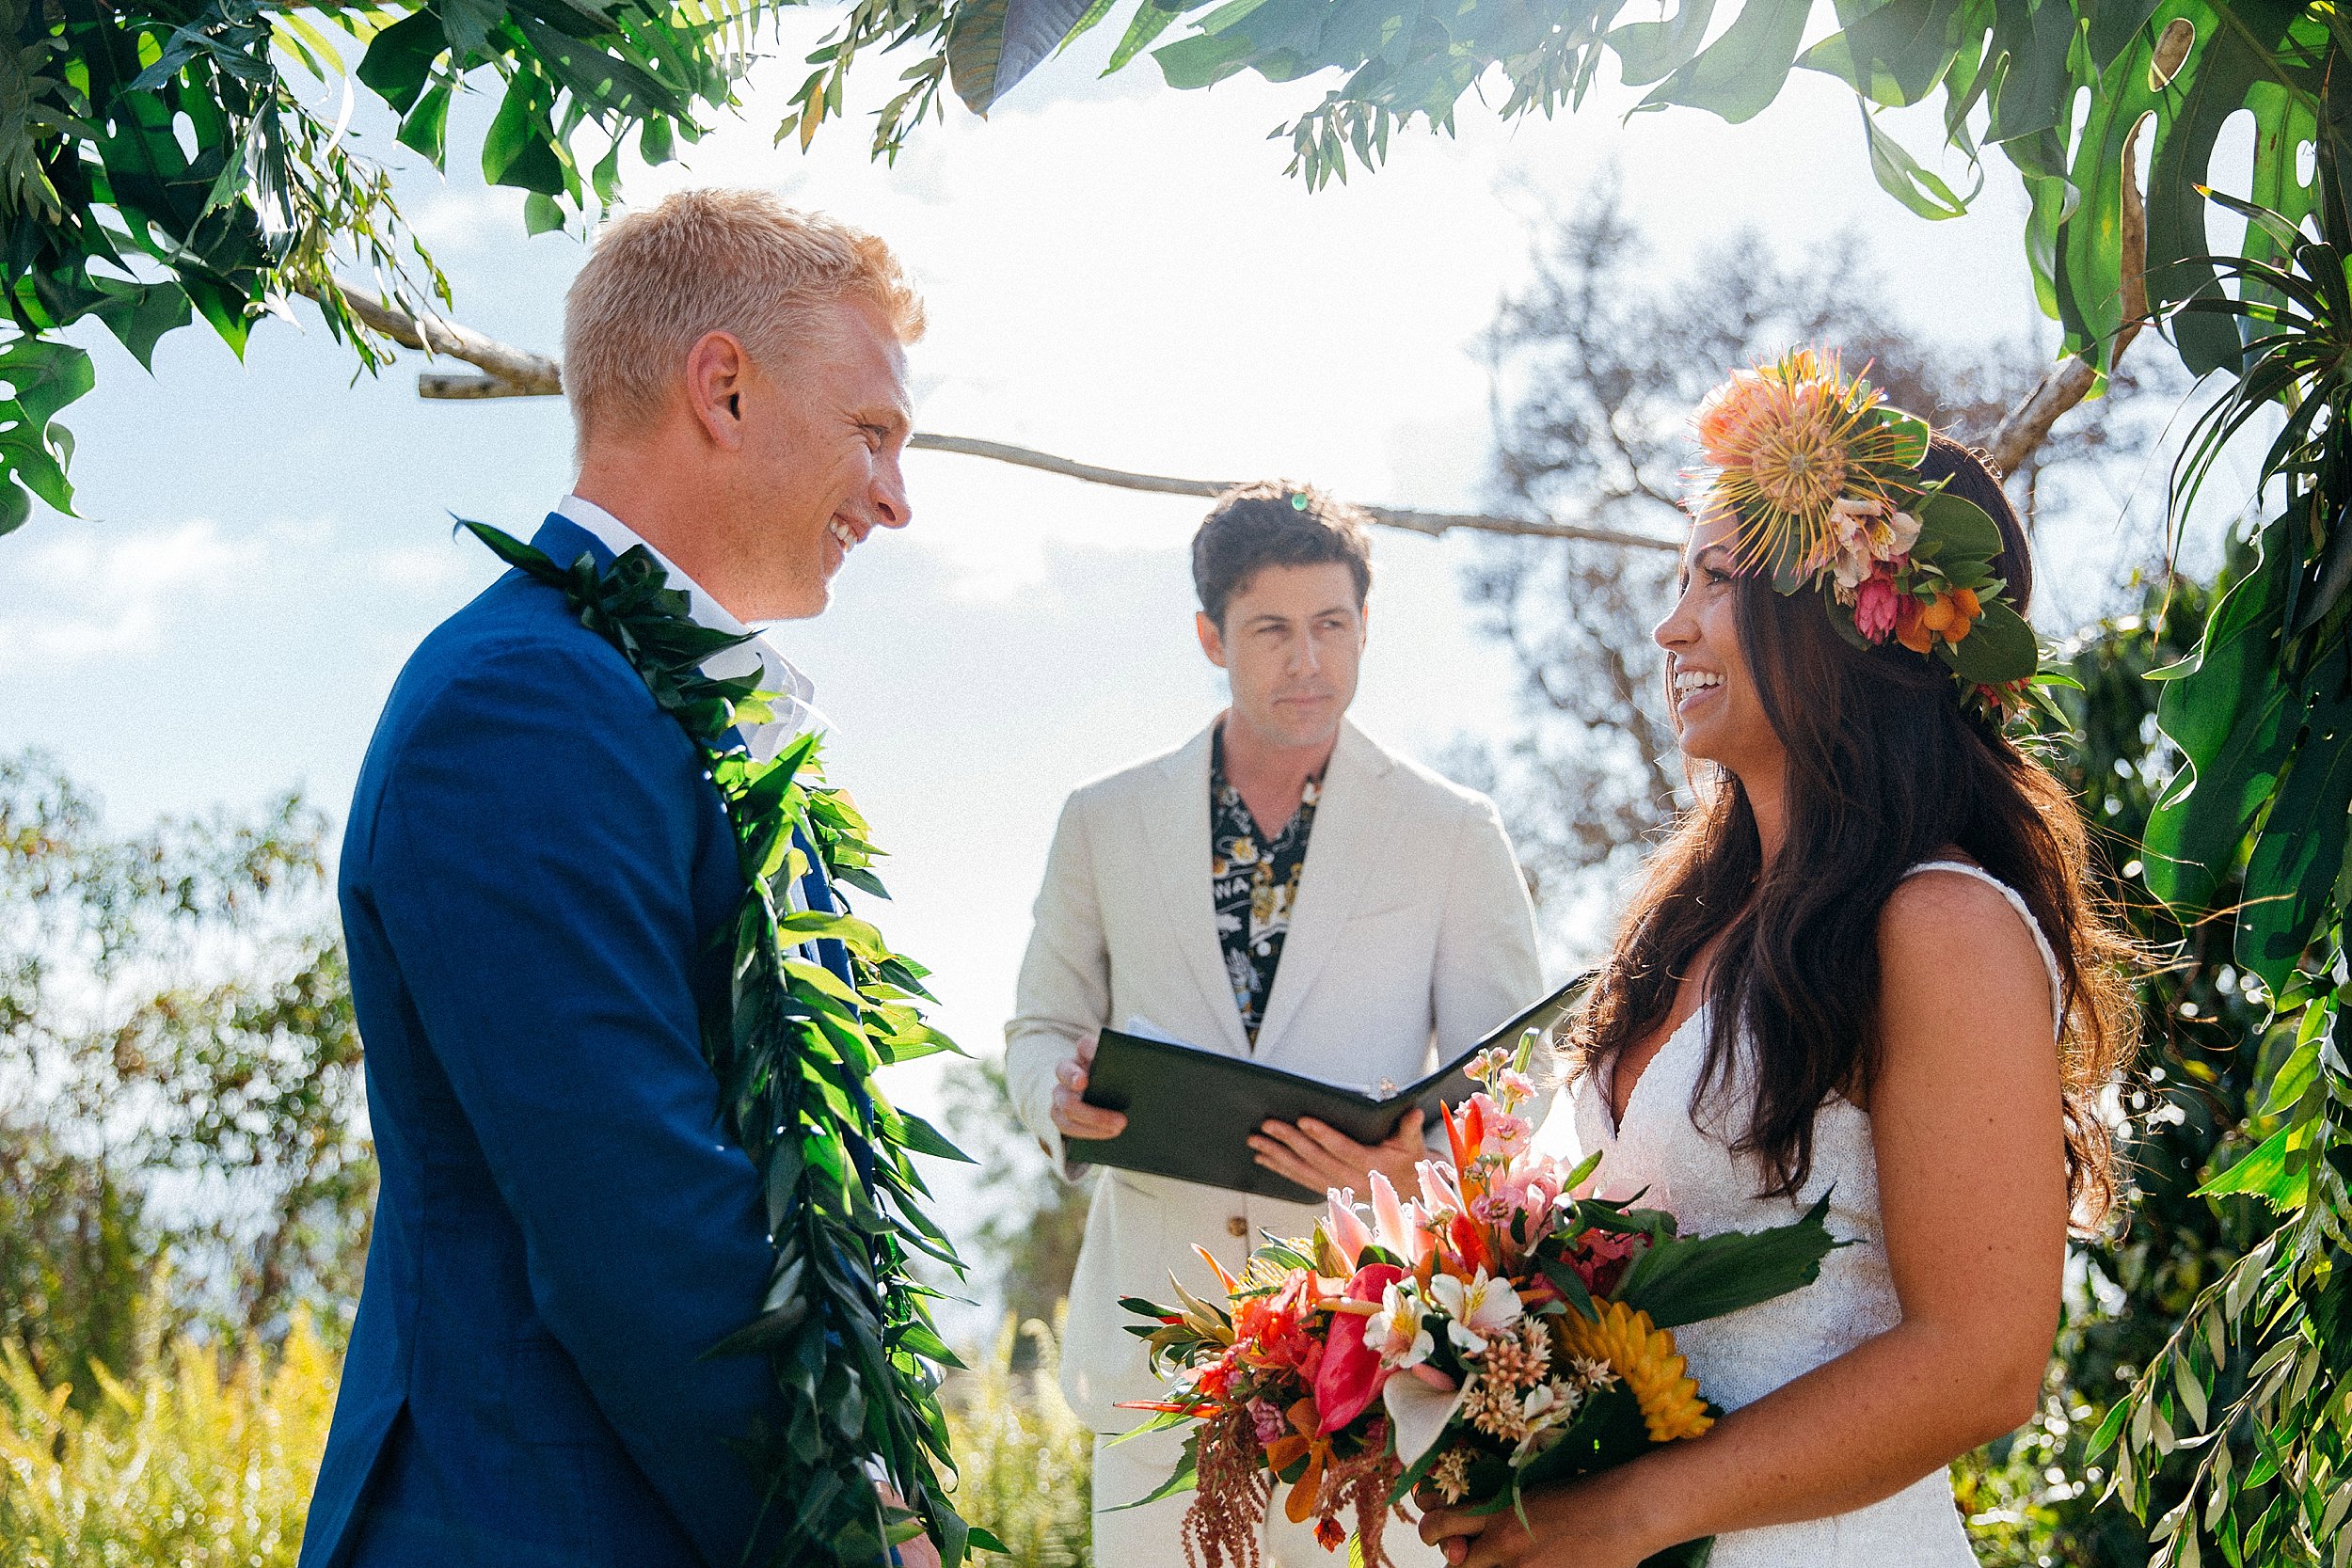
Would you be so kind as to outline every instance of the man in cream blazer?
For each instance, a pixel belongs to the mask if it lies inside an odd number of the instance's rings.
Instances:
[[[1172,1433],[1109,1446],[1142,1417],[1116,1406],[1160,1393],[1120,1297],[1168,1298],[1170,1273],[1197,1291],[1215,1290],[1196,1243],[1235,1273],[1263,1234],[1304,1235],[1317,1208],[1069,1161],[1063,1136],[1112,1136],[1125,1118],[1082,1102],[1097,1031],[1139,1017],[1189,1043],[1336,1083],[1412,1081],[1537,998],[1543,990],[1529,898],[1507,837],[1490,801],[1383,749],[1344,719],[1365,635],[1369,558],[1359,517],[1311,491],[1259,483],[1222,496],[1193,546],[1203,651],[1228,671],[1233,705],[1180,749],[1080,787],[1067,801],[1053,843],[1008,1036],[1008,1075],[1017,1108],[1065,1179],[1095,1182],[1088,1226],[1071,1289],[1061,1382],[1072,1406],[1095,1433],[1094,1560],[1117,1568],[1181,1568],[1184,1496],[1131,1510],[1172,1473],[1182,1438]],[[1269,1123],[1254,1145],[1261,1163],[1315,1191],[1346,1185],[1364,1197],[1373,1168],[1400,1180],[1425,1150],[1412,1120],[1387,1146],[1360,1147],[1327,1126]],[[1282,1568],[1329,1563],[1309,1528],[1287,1524],[1279,1506],[1263,1544]],[[1400,1563],[1439,1560],[1400,1527],[1383,1544]]]

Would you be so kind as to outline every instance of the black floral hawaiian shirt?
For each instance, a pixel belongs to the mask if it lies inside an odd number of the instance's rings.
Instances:
[[[1308,850],[1320,787],[1320,779],[1307,781],[1297,811],[1270,842],[1264,838],[1241,795],[1225,778],[1221,725],[1213,742],[1211,778],[1211,866],[1216,920],[1227,973],[1249,1043],[1253,1047],[1278,969]]]

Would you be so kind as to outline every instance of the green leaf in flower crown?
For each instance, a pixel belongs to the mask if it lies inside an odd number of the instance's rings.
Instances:
[[[1982,611],[1962,642],[1938,644],[1938,652],[1963,679],[1980,685],[2000,685],[2032,676],[2040,662],[2039,642],[2030,626],[2009,604],[1997,600],[1981,605]]]
[[[1914,560],[1932,565],[1948,577],[1962,562],[1989,562],[1999,555],[2005,543],[1999,528],[1981,507],[1940,487],[1917,496],[1903,508],[1920,522],[1920,533],[1911,552]]]
[[[1891,405],[1883,404],[1873,411],[1881,429],[1900,443],[1886,454],[1888,464],[1914,468],[1925,459],[1931,443],[1931,428],[1927,420],[1907,411]]]

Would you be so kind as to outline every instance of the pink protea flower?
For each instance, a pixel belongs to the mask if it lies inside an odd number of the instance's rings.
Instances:
[[[1858,585],[1854,606],[1855,626],[1863,637],[1874,643],[1883,642],[1896,630],[1902,596],[1896,588],[1891,573],[1882,566]]]

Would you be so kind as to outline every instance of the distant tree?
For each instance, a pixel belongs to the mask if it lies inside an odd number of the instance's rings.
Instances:
[[[340,951],[324,918],[324,819],[291,795],[261,815],[166,821],[131,837],[109,836],[93,800],[38,752],[0,759],[0,1337],[24,1340],[37,1371],[88,1386],[81,1368],[92,1357],[122,1370],[140,1342],[142,1315],[159,1331],[209,1322],[247,1336],[278,1332],[294,1304],[340,1305],[355,1295],[373,1184],[373,1159],[362,1132],[358,1047]]]

